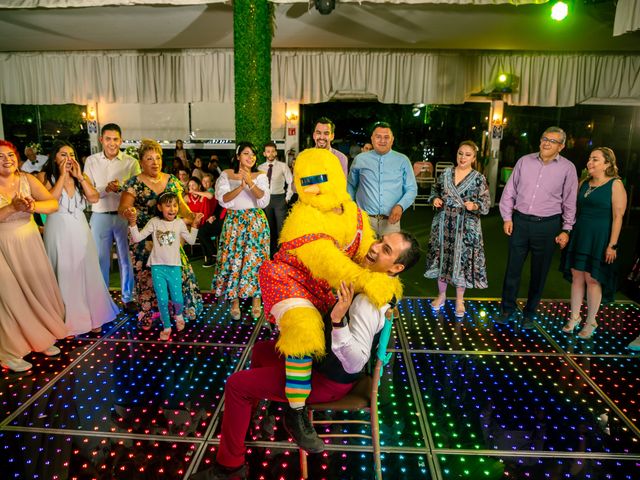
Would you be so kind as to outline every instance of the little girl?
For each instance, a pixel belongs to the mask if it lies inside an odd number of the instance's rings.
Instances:
[[[158,307],[164,328],[160,334],[159,340],[168,341],[172,332],[169,311],[169,298],[174,306],[177,331],[182,331],[186,325],[182,314],[183,302],[180,251],[180,236],[191,245],[195,243],[198,232],[197,227],[203,217],[202,213],[196,214],[190,232],[181,218],[177,218],[179,207],[177,194],[170,192],[165,192],[160,195],[157,201],[159,216],[153,218],[139,231],[136,225],[137,211],[131,206],[125,214],[128,219],[132,242],[137,243],[152,234],[153,247],[148,262],[151,269],[153,285],[157,297]]]

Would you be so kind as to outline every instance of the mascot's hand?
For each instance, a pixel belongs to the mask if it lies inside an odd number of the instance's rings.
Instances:
[[[398,298],[400,298],[402,290],[400,280],[396,277],[390,277],[389,275],[381,273],[372,273],[370,277],[365,284],[363,290],[365,294],[377,308],[381,307],[392,299],[394,295]]]

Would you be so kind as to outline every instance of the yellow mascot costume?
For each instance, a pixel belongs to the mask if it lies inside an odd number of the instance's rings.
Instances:
[[[358,208],[347,192],[346,179],[337,158],[329,150],[313,148],[304,151],[297,157],[294,170],[294,180],[299,198],[285,221],[279,240],[280,248],[273,260],[265,262],[260,268],[259,275],[265,313],[279,328],[278,350],[286,357],[286,395],[292,407],[297,408],[303,405],[310,391],[311,363],[312,357],[322,357],[325,353],[325,342],[323,317],[336,302],[332,289],[339,289],[340,282],[353,283],[355,290],[366,294],[378,308],[390,301],[394,295],[400,299],[402,288],[399,278],[369,271],[359,265],[375,239],[366,213]]]

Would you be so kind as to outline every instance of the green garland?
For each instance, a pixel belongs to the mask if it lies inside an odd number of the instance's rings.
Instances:
[[[260,152],[263,145],[271,139],[271,42],[273,31],[273,18],[274,12],[272,3],[266,0],[235,0],[233,4],[234,14],[234,70],[235,92],[235,132],[236,141],[251,141]]]

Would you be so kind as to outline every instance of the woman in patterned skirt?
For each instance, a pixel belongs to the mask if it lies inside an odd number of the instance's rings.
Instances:
[[[269,256],[270,233],[266,217],[262,209],[269,204],[270,196],[269,184],[266,174],[256,171],[256,151],[253,145],[247,142],[240,142],[236,150],[233,167],[222,172],[216,183],[215,196],[221,206],[228,209],[220,237],[218,257],[213,285],[217,298],[224,298],[230,302],[230,314],[233,319],[238,320],[241,315],[239,302],[240,298],[252,298],[252,316],[257,319],[261,313],[261,294],[258,278],[258,269]]]
[[[488,213],[490,206],[490,195],[485,177],[473,168],[477,155],[478,148],[473,141],[464,141],[458,146],[456,167],[445,170],[438,179],[432,199],[434,207],[439,209],[433,220],[429,248],[426,265],[425,277],[438,279],[439,296],[432,302],[432,308],[437,311],[445,304],[447,284],[456,286],[456,298],[455,313],[456,317],[463,317],[465,312],[464,293],[466,288],[488,288],[480,216]]]
[[[141,173],[131,178],[125,183],[119,207],[119,213],[128,219],[127,212],[131,212],[130,207],[134,207],[137,212],[136,222],[139,229],[143,228],[149,220],[157,214],[157,200],[162,193],[169,192],[177,193],[179,200],[179,214],[189,224],[194,216],[184,201],[182,195],[182,188],[179,181],[175,176],[162,172],[162,148],[156,141],[144,139],[138,151]],[[147,264],[153,243],[149,240],[138,243],[129,243],[135,280],[134,293],[141,310],[138,315],[139,326],[146,330],[151,329],[153,309],[157,311],[157,300],[153,287],[150,267]],[[192,268],[184,251],[181,246],[180,251],[182,270],[182,283],[184,304],[183,314],[186,321],[193,320],[203,309],[202,297]]]

